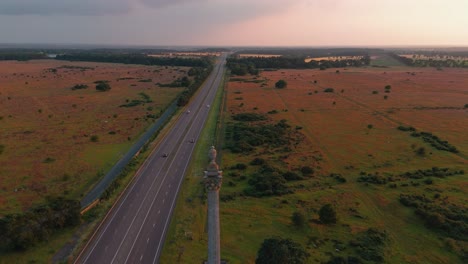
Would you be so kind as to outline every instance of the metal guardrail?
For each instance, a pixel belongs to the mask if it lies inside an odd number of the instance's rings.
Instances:
[[[165,123],[167,119],[171,117],[177,108],[177,100],[174,100],[164,112],[161,116],[138,140],[130,149],[107,173],[93,188],[89,193],[84,196],[80,202],[82,210],[84,209],[96,201],[109,186],[113,181],[122,171],[125,167],[131,160],[151,138]]]

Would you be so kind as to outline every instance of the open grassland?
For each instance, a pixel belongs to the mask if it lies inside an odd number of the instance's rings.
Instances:
[[[256,76],[236,77],[231,79],[226,90],[224,147],[222,152],[223,186],[220,192],[221,245],[222,257],[232,263],[254,263],[258,250],[265,238],[276,236],[291,239],[301,244],[310,255],[308,263],[325,263],[334,258],[358,258],[365,263],[464,263],[466,256],[467,193],[468,143],[466,132],[468,128],[468,71],[461,69],[443,69],[398,67],[384,68],[341,68],[339,72],[328,70],[289,70],[265,71]],[[199,180],[188,178],[180,202],[178,213],[167,245],[172,258],[162,258],[169,263],[197,262],[206,258],[206,236],[203,190]],[[328,203],[335,208],[338,219],[336,224],[326,225],[319,220],[319,208]],[[304,223],[293,223],[292,213],[300,213],[305,219]],[[287,87],[283,89],[274,88],[279,79],[287,81]],[[456,147],[456,152],[441,149],[448,145]],[[201,168],[191,174],[201,175]]]
[[[0,138],[0,215],[21,211],[51,195],[64,195],[71,198],[78,199],[98,180],[101,175],[115,163],[146,128],[155,121],[168,104],[181,92],[183,88],[168,88],[158,87],[155,83],[170,83],[186,75],[188,68],[162,67],[98,63],[68,62],[48,60],[23,62],[0,61],[0,123],[1,127]],[[106,81],[112,89],[103,93],[96,90],[96,81]]]
[[[459,241],[455,243],[442,232],[430,231],[414,213],[399,202],[399,194],[415,194],[433,197],[438,193],[454,206],[466,210],[467,200],[462,194],[468,191],[466,174],[424,182],[420,180],[400,179],[394,184],[377,184],[357,182],[362,174],[394,175],[406,172],[435,167],[447,167],[454,170],[467,170],[468,141],[466,134],[468,127],[468,109],[464,106],[468,101],[468,71],[447,69],[443,71],[416,68],[366,69],[350,68],[339,72],[312,70],[284,70],[263,72],[259,77],[248,77],[246,81],[236,79],[228,85],[228,107],[230,116],[247,112],[267,115],[271,123],[284,119],[293,127],[299,128],[304,137],[302,142],[283,157],[278,157],[278,152],[257,148],[250,155],[225,153],[223,161],[224,168],[232,168],[238,163],[249,164],[255,158],[262,158],[285,170],[297,172],[302,165],[309,165],[315,169],[314,175],[308,180],[288,183],[295,193],[278,197],[252,198],[241,195],[248,185],[248,180],[258,169],[248,164],[247,169],[236,173],[233,169],[225,170],[225,183],[221,192],[224,197],[235,198],[221,205],[222,236],[229,237],[223,243],[224,252],[240,263],[253,262],[257,251],[264,238],[274,235],[288,237],[301,242],[312,256],[310,260],[313,264],[329,259],[330,255],[341,256],[357,255],[349,242],[360,232],[372,227],[386,232],[388,240],[384,250],[385,259],[391,263],[457,263],[462,261],[455,255],[462,255],[460,248],[466,247],[466,242]],[[397,130],[397,126],[412,126],[418,131],[430,132],[458,148],[458,153],[437,150],[419,137],[411,137],[410,133]],[[337,225],[327,226],[316,222],[318,208],[329,202],[336,207],[339,219]],[[309,221],[304,228],[296,228],[291,224],[291,215],[297,211],[303,212]],[[274,83],[281,79],[286,80],[289,85],[284,89],[274,89]],[[424,153],[418,155],[416,150],[422,148]],[[239,174],[246,176],[247,180],[240,180]],[[343,180],[330,173],[340,174]],[[332,87],[332,92],[323,92]],[[251,82],[255,79],[263,82]]]

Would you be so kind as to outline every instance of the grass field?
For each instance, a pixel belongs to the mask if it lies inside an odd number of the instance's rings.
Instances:
[[[45,196],[54,195],[64,195],[68,197],[78,199],[98,180],[100,176],[118,160],[138,137],[159,115],[172,100],[181,92],[183,88],[160,88],[155,83],[169,83],[185,75],[188,68],[160,67],[98,63],[68,62],[49,60],[23,62],[0,61],[0,81],[1,85],[0,98],[0,124],[2,129],[0,135],[1,152],[0,157],[0,215],[17,212],[28,208],[35,203],[40,203]],[[111,91],[101,92],[95,90],[95,81],[108,81],[111,87]],[[79,87],[75,85],[88,85]]]
[[[222,152],[223,187],[220,192],[221,247],[222,257],[232,263],[254,263],[258,249],[265,238],[279,236],[297,241],[311,254],[308,263],[324,263],[333,257],[366,256],[353,243],[371,227],[386,235],[385,243],[379,251],[386,263],[462,263],[463,249],[468,246],[462,239],[454,239],[446,232],[426,227],[421,217],[416,214],[414,208],[403,206],[399,199],[400,195],[418,195],[429,198],[431,205],[466,211],[467,194],[468,110],[465,106],[468,101],[468,70],[458,69],[434,69],[396,66],[382,69],[373,67],[340,69],[340,73],[316,70],[288,70],[266,71],[255,77],[232,78],[226,90],[226,106],[225,121],[228,126],[237,122],[231,117],[241,113],[254,113],[266,116],[267,121],[249,121],[248,126],[272,124],[285,119],[295,133],[288,135],[298,143],[286,150],[266,145],[257,146],[251,152],[233,153],[227,149],[229,138]],[[198,181],[188,176],[183,192],[162,263],[183,263],[200,261],[206,258],[205,208],[202,189]],[[250,164],[256,158],[261,158],[279,170],[300,173],[301,166],[310,166],[316,171],[304,180],[286,182],[287,187],[294,193],[275,196],[253,197],[244,191],[249,188],[249,181],[259,170],[259,166]],[[458,153],[439,150],[418,137],[397,129],[397,126],[412,127],[418,131],[430,132],[458,149]],[[417,170],[431,170],[432,166],[453,170],[464,170],[465,174],[447,177],[407,178],[398,175]],[[337,211],[338,223],[333,225],[323,225],[318,219],[318,210],[326,203],[332,204]],[[362,175],[375,174],[391,181],[382,183],[361,182]],[[291,217],[294,212],[301,212],[307,220],[303,227],[293,226]],[[280,78],[288,82],[286,89],[277,89],[273,86]],[[235,166],[240,163],[246,165],[242,170]],[[424,152],[420,155],[416,150],[423,148]],[[328,88],[333,88],[333,92],[323,92]],[[368,259],[363,263],[375,263]]]

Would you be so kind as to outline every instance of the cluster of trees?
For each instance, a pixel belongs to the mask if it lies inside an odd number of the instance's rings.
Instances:
[[[421,54],[421,55],[429,57],[423,58],[417,55],[413,55],[413,58],[404,57],[393,53],[390,53],[391,57],[392,57],[406,65],[410,66],[419,67],[437,67],[435,68],[447,67],[468,68],[468,59],[455,59],[450,56],[459,56],[457,55],[437,55],[425,54],[427,55]],[[468,54],[464,54],[465,58],[468,57]]]
[[[368,65],[370,64],[370,57],[367,55],[360,59],[345,59],[332,61],[330,60],[326,60],[305,62],[305,57],[272,57],[266,58],[258,57],[236,58],[227,58],[227,66],[234,75],[258,74],[258,69],[272,68],[279,69],[279,68],[288,69],[309,69],[318,68],[322,69],[342,67],[356,67]]]
[[[356,238],[349,243],[356,251],[360,258],[367,261],[371,261],[377,263],[383,263],[385,254],[384,255],[384,251],[388,238],[388,237],[385,231],[381,231],[373,228],[370,228],[364,232],[358,234]]]
[[[130,101],[129,101],[125,104],[118,106],[121,107],[132,107],[140,105],[147,103],[149,103],[153,102],[149,95],[143,92],[139,93],[142,99],[134,99]]]
[[[236,120],[243,120],[240,122],[235,122],[227,125],[226,130],[226,138],[227,140],[226,145],[229,150],[234,153],[247,153],[251,151],[256,147],[266,144],[269,146],[274,148],[279,147],[288,147],[291,143],[292,139],[290,136],[293,132],[292,128],[287,124],[286,120],[282,120],[274,124],[246,124],[245,121],[260,120],[251,118],[258,118],[258,114],[252,113],[244,113],[232,117]]]
[[[282,80],[280,80],[275,83],[275,87],[279,89],[282,89],[287,87],[287,83],[286,81],[281,79]]]
[[[234,54],[252,54],[275,55],[280,55],[286,57],[321,57],[332,56],[336,57],[345,56],[364,56],[371,53],[382,52],[384,51],[381,49],[354,48],[259,48],[255,49],[248,49],[240,50]]]
[[[88,87],[88,85],[84,84],[78,84],[74,85],[71,89],[72,90],[87,89]]]
[[[457,153],[459,152],[457,148],[449,143],[450,142],[441,139],[437,136],[429,132],[417,132],[417,131],[414,127],[408,126],[409,127],[401,126],[400,126],[396,128],[401,131],[408,132],[412,132],[410,136],[416,137],[420,137],[424,140],[423,141],[429,144],[433,147],[439,150]]]
[[[258,71],[260,70],[256,69],[255,64],[251,63],[243,63],[229,62],[228,65],[228,67],[233,75],[238,75],[242,76],[247,74],[256,75],[260,72]]]
[[[410,134],[412,135],[410,136],[416,137],[420,137],[424,140],[423,141],[429,144],[433,147],[439,150],[457,153],[459,152],[457,148],[456,147],[441,139],[437,136],[429,132],[423,132],[417,133],[419,132],[414,132]]]
[[[286,264],[284,263],[299,264],[306,263],[310,255],[307,252],[300,244],[289,239],[284,239],[280,237],[274,237],[272,238],[268,238],[264,240],[257,254],[257,257],[255,263],[258,264]]]
[[[179,78],[171,83],[163,84],[159,83],[157,84],[161,87],[189,87],[191,83],[190,79],[186,76]]]
[[[466,208],[450,203],[439,203],[436,201],[428,198],[423,195],[409,194],[410,195],[400,194],[399,202],[405,206],[415,208],[415,213],[422,219],[423,219],[428,228],[440,230],[445,235],[454,239],[465,241],[468,241],[468,213]]]
[[[447,168],[432,167],[431,169],[410,171],[402,173],[398,175],[394,175],[390,173],[386,173],[385,175],[381,175],[379,172],[371,173],[361,172],[357,180],[359,182],[363,182],[375,184],[385,184],[391,182],[402,181],[408,179],[430,179],[431,177],[444,178],[448,176],[460,175],[464,175],[464,170],[458,170]]]
[[[7,215],[0,219],[0,251],[22,250],[28,248],[39,242],[48,240],[55,231],[66,227],[75,226],[80,223],[80,205],[79,201],[66,199],[62,197],[57,197],[53,198],[48,198],[45,204],[33,208],[21,214],[13,214]]]
[[[96,84],[96,90],[99,91],[103,92],[111,90],[111,87],[107,81],[99,81],[95,82]]]
[[[57,55],[56,60],[77,61],[105,62],[113,63],[136,64],[149,65],[172,66],[200,67],[207,68],[212,64],[209,58],[193,58],[171,57],[151,57],[144,54],[107,53],[103,52],[102,53],[96,52],[81,52],[77,53],[72,53],[60,55]]]
[[[400,176],[405,178],[416,179],[421,179],[425,178],[430,177],[444,178],[448,176],[461,175],[465,174],[463,170],[456,170],[448,168],[445,168],[433,167],[430,169],[422,170],[418,170],[404,173],[399,175]]]
[[[188,84],[187,88],[181,93],[178,99],[177,104],[179,106],[185,106],[193,95],[203,83],[208,76],[212,70],[212,65],[210,64],[205,68],[193,68],[189,70],[188,75],[190,76],[194,76],[194,81],[189,83],[179,83],[182,84]]]

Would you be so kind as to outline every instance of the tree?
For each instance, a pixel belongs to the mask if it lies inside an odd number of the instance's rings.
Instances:
[[[309,256],[309,255],[304,249],[301,245],[289,239],[283,239],[279,237],[275,237],[273,238],[269,238],[264,240],[259,250],[257,255],[256,264],[283,264],[287,263],[292,264],[298,264],[305,263]]]
[[[110,85],[106,82],[99,82],[98,84],[97,82],[96,89],[96,90],[101,91],[107,91],[111,89]]]
[[[279,81],[275,83],[275,87],[279,89],[282,89],[287,87],[287,82],[284,80],[279,80]]]
[[[301,212],[294,212],[292,215],[292,222],[294,226],[299,227],[303,227],[305,225],[306,221],[306,219],[303,213]]]
[[[337,218],[335,209],[333,208],[331,204],[327,204],[323,206],[322,207],[319,212],[319,217],[321,222],[325,224],[333,224],[337,222]]]

